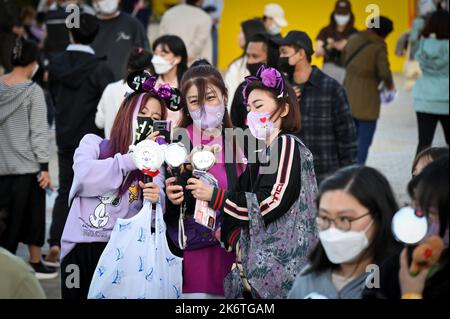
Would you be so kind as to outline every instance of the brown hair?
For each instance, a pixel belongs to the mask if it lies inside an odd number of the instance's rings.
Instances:
[[[299,103],[294,90],[293,90],[292,86],[285,81],[284,85],[285,87],[282,97],[278,98],[279,93],[277,89],[270,88],[266,86],[260,81],[252,81],[248,86],[246,90],[246,96],[248,97],[253,90],[261,90],[270,93],[270,95],[276,102],[277,108],[274,114],[278,114],[282,113],[284,107],[287,103],[289,106],[289,110],[287,115],[281,119],[281,130],[286,131],[292,133],[298,133],[301,128],[301,116]]]
[[[199,105],[204,105],[206,93],[209,85],[213,85],[219,88],[220,91],[224,97],[224,104],[227,105],[228,92],[222,76],[218,70],[209,65],[204,64],[189,68],[183,76],[181,82],[181,113],[182,115],[177,127],[185,128],[193,123],[192,119],[189,114],[186,97],[187,97],[187,93],[191,87],[195,85],[198,91],[198,101]],[[233,128],[230,116],[226,107],[225,109],[225,114],[223,120],[223,128]]]
[[[444,10],[438,10],[432,14],[425,26],[422,32],[422,36],[426,37],[430,37],[431,34],[435,34],[437,39],[449,39],[449,13]]]
[[[449,149],[445,147],[430,147],[428,148],[423,150],[419,153],[418,154],[414,160],[412,167],[411,174],[413,174],[415,170],[416,167],[421,159],[425,158],[429,158],[431,163],[432,162],[436,160],[445,156],[449,156]]]

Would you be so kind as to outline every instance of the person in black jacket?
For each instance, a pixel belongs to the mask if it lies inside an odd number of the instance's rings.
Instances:
[[[90,45],[94,40],[99,30],[99,24],[96,17],[86,14],[80,14],[80,28],[69,29],[74,42],[67,47],[66,51],[55,57],[49,69],[49,81],[54,88],[55,112],[56,140],[58,149],[59,183],[58,196],[55,200],[49,242],[51,248],[46,260],[50,264],[56,262],[59,254],[60,240],[69,209],[68,204],[68,197],[73,178],[73,173],[72,169],[74,152],[83,136],[89,132],[103,137],[103,131],[97,128],[95,124],[95,116],[98,103],[106,86],[115,79],[104,58],[98,58]]]
[[[431,269],[425,269],[413,278],[409,272],[408,254],[406,248],[400,253],[395,254],[386,260],[380,267],[380,288],[365,289],[363,294],[364,298],[369,299],[373,298],[384,299],[448,299],[449,291],[449,280],[448,275],[449,271],[448,252],[449,230],[449,156],[444,156],[428,165],[418,176],[414,177],[408,186],[408,190],[417,208],[422,210],[428,218],[429,229],[425,239],[436,234],[443,238],[445,248],[438,263]]]

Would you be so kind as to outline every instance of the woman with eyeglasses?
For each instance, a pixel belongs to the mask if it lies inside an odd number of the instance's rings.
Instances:
[[[302,271],[293,286],[288,296],[291,299],[360,299],[368,276],[376,271],[376,267],[367,267],[373,264],[377,265],[394,251],[395,243],[391,230],[391,220],[398,207],[391,187],[385,177],[373,168],[361,166],[351,166],[342,169],[321,183],[317,200],[318,210],[317,223],[320,241],[309,257],[309,263]]]

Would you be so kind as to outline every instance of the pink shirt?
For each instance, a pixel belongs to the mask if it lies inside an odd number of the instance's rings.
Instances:
[[[219,245],[195,250],[184,251],[183,273],[184,277],[183,293],[207,293],[224,296],[223,282],[225,277],[231,270],[232,265],[235,261],[236,257],[234,253],[229,253]],[[222,135],[216,138],[212,137],[207,137],[201,136],[201,144],[208,145],[219,144],[222,148],[222,152],[216,154],[218,161],[209,171],[218,181],[219,187],[226,189],[228,185],[223,151],[224,149]],[[191,124],[187,129],[194,147],[199,145],[200,137],[193,139],[193,127]],[[195,134],[200,134],[196,128]]]

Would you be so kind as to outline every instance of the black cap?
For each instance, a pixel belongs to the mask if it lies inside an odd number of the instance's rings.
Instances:
[[[311,38],[309,37],[307,33],[300,31],[290,31],[284,38],[278,39],[276,39],[272,40],[277,43],[277,44],[281,46],[288,45],[294,45],[299,47],[305,50],[305,51],[308,55],[312,55],[314,53],[313,44]]]

